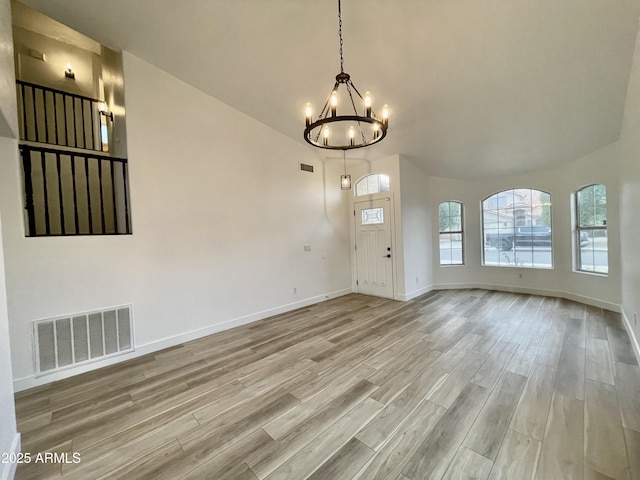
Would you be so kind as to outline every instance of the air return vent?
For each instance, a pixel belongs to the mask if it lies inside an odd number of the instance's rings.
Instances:
[[[128,352],[133,351],[132,307],[128,305],[96,311],[75,314],[67,316],[34,321],[33,326],[34,350],[35,354],[36,370],[38,374],[46,374]]]
[[[309,164],[301,163],[300,162],[300,167],[301,171],[304,171],[312,173],[314,172],[314,166]]]

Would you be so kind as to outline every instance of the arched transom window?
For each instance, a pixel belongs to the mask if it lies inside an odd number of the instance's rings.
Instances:
[[[390,182],[388,175],[377,173],[373,173],[362,178],[356,183],[355,190],[355,196],[361,196],[384,192],[388,192],[390,188],[389,182]]]

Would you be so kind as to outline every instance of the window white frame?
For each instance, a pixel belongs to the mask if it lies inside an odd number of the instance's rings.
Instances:
[[[441,266],[454,265],[464,265],[464,205],[460,202],[451,200],[440,203],[438,207],[439,239],[439,258]],[[459,242],[460,256],[454,255],[454,242]],[[443,255],[443,249],[445,254],[448,252],[448,255]]]
[[[606,188],[605,184],[593,184],[582,187],[575,192],[575,270],[584,273],[608,275],[608,242]]]

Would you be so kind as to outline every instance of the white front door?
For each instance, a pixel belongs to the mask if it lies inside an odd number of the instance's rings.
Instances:
[[[355,203],[355,218],[357,273],[357,289],[359,293],[389,298],[393,298],[393,256],[391,238],[391,203],[390,198]]]

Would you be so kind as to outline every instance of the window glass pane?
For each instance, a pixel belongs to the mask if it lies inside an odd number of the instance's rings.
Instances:
[[[356,190],[355,188],[356,196],[360,196],[367,195],[367,182],[359,181],[356,185]]]
[[[460,233],[444,233],[440,235],[440,265],[463,265],[462,234]]]
[[[383,208],[381,207],[379,208],[365,209],[361,211],[361,225],[384,224],[383,212]]]
[[[532,189],[514,189],[497,193],[482,201],[483,212],[484,265],[535,268],[553,268],[551,216],[551,197],[548,193]]]
[[[582,231],[581,236],[578,259],[578,269],[583,271],[608,274],[608,242],[606,230],[597,229],[599,230]],[[593,233],[593,237],[589,236]]]
[[[390,189],[390,183],[389,176],[381,174],[379,176],[379,187],[380,185],[379,191],[382,192],[388,192]]]
[[[576,243],[577,247],[577,269],[583,271],[604,274],[608,274],[608,253],[606,201],[606,186],[601,184],[584,187],[576,193],[577,216],[578,222],[576,227],[577,235]]]

